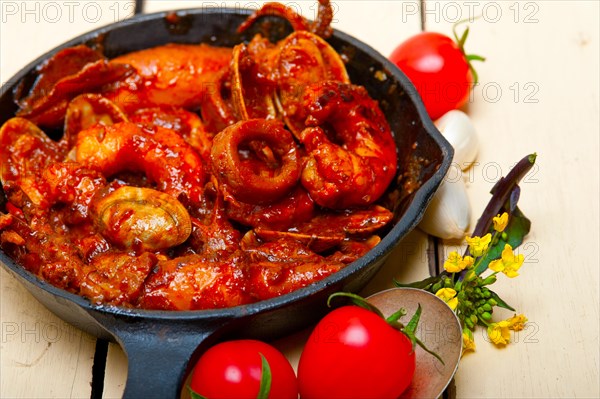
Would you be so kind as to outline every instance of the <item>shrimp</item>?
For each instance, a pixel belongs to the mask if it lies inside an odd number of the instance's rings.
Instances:
[[[147,129],[151,129],[155,126],[160,126],[178,132],[201,156],[203,160],[208,160],[210,156],[210,149],[212,145],[213,135],[207,131],[204,125],[198,115],[182,108],[170,107],[154,107],[139,109],[129,116],[129,120]]]
[[[177,198],[182,194],[193,203],[199,203],[205,178],[201,159],[197,152],[178,134],[171,130],[156,125],[153,130],[144,129],[130,122],[122,122],[110,126],[96,125],[79,133],[75,150],[76,161],[85,166],[99,171],[106,176],[111,176],[124,171],[138,171],[145,172],[147,178],[157,186],[160,191]]]
[[[330,81],[310,86],[305,92],[304,101],[308,116],[306,120],[307,128],[302,132],[301,139],[308,153],[304,162],[301,181],[317,204],[327,208],[340,209],[365,206],[373,203],[383,194],[396,174],[397,158],[394,139],[386,119],[377,102],[371,98],[363,87],[337,82]]]
[[[199,219],[193,217],[192,221],[194,228],[191,239],[190,248],[194,253],[202,255],[204,259],[213,260],[225,259],[231,255],[239,249],[239,242],[241,238],[241,233],[236,229],[232,225],[226,216],[223,204],[223,198],[218,191],[216,187],[217,186],[216,179],[212,175],[210,183],[206,185],[205,192],[205,200],[212,203],[212,209],[205,215]]]

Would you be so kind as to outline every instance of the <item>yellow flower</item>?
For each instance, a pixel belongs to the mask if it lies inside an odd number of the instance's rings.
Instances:
[[[515,331],[520,331],[524,329],[524,324],[529,320],[522,314],[517,315],[515,314],[516,315],[507,320],[509,324],[509,328]]]
[[[466,240],[469,246],[470,251],[473,256],[478,257],[482,255],[487,249],[491,241],[491,234],[489,233],[482,237],[472,237],[466,236]]]
[[[497,259],[490,262],[488,267],[495,272],[502,272],[504,269],[504,265],[502,261],[502,259]]]
[[[502,272],[507,276],[511,278],[515,277],[519,275],[517,272],[524,262],[524,255],[520,254],[519,255],[515,255],[512,248],[509,244],[505,244],[505,246],[502,252],[501,258],[490,262],[489,267],[492,270],[496,272]]]
[[[465,268],[469,269],[473,267],[474,263],[474,258],[470,256],[465,256],[463,259],[463,263],[464,261]]]
[[[456,273],[462,271],[466,266],[466,265],[462,258],[456,251],[452,251],[449,255],[447,259],[444,263],[443,266],[446,271],[450,273]]]
[[[498,232],[503,232],[507,226],[509,217],[507,212],[505,212],[501,215],[499,215],[495,217],[494,216],[492,222],[493,220],[494,229]]]
[[[476,347],[472,331],[469,329],[465,328],[462,335],[463,341],[463,356],[465,352],[471,351],[475,351]]]
[[[488,326],[487,331],[489,337],[495,345],[505,345],[509,343],[510,339],[509,323],[506,319],[497,323],[493,323]]]
[[[454,289],[450,288],[441,288],[441,289],[437,291],[435,295],[445,301],[452,310],[455,310],[458,305],[458,299],[456,296],[457,292]]]

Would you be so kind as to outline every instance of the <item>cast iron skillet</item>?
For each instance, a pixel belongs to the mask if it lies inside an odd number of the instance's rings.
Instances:
[[[434,127],[411,83],[396,67],[367,45],[337,30],[329,42],[348,59],[347,67],[352,81],[365,86],[371,95],[378,100],[393,130],[398,147],[399,173],[389,192],[395,214],[394,224],[382,238],[382,242],[363,257],[332,276],[295,292],[276,298],[248,305],[216,310],[172,312],[131,309],[93,305],[85,299],[52,286],[26,271],[0,251],[0,259],[8,272],[14,276],[43,304],[57,315],[77,327],[98,337],[118,342],[127,354],[129,366],[124,398],[163,398],[178,397],[184,377],[200,348],[225,335],[271,339],[304,327],[324,314],[326,299],[330,293],[341,290],[358,292],[377,271],[396,244],[417,224],[450,165],[454,151]],[[268,33],[274,40],[290,31],[287,23],[278,19],[268,18],[242,37],[234,32],[248,14],[240,10],[207,8],[179,11],[175,24],[172,17],[167,22],[165,13],[142,15],[85,34],[45,54],[24,68],[3,87],[0,93],[0,124],[15,114],[12,91],[20,80],[31,81],[35,74],[35,67],[60,49],[83,43],[102,46],[107,57],[171,42],[188,43],[205,42],[216,45],[231,46],[249,38],[258,30],[269,28]],[[413,176],[413,184],[406,184],[408,174]],[[414,173],[402,173],[410,169]]]

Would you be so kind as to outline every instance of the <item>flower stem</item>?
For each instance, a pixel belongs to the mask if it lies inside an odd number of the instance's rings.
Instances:
[[[483,318],[478,317],[478,322],[479,322],[485,326],[485,327],[489,327],[490,325],[490,323],[489,323],[482,319]]]
[[[500,232],[494,231],[490,244],[486,249],[483,254],[479,257],[477,259],[473,267],[473,270],[477,270],[479,263],[480,265],[490,251],[492,247],[492,245],[499,234],[499,233]],[[468,253],[468,248],[467,251]]]

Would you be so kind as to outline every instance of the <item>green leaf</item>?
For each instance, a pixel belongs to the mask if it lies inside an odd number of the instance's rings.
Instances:
[[[259,392],[256,399],[267,399],[269,395],[271,388],[272,376],[269,364],[268,362],[262,353],[259,353],[261,357],[261,366],[262,368],[260,385]]]
[[[196,392],[188,385],[188,388],[190,396],[193,399],[208,399],[202,395],[201,395]]]
[[[488,267],[489,263],[493,260],[500,258],[505,245],[508,243],[514,249],[521,245],[525,236],[529,233],[531,225],[531,221],[516,207],[510,217],[509,223],[504,231],[507,236],[507,240],[502,239],[500,235],[498,236],[499,240],[494,246],[490,248],[486,255],[477,266],[475,270],[477,275],[481,275]]]
[[[439,281],[441,276],[433,276],[417,282],[406,284],[400,283],[396,280],[394,280],[395,285],[399,287],[407,287],[412,288],[425,289]]]
[[[494,292],[490,290],[491,296],[497,303],[497,306],[508,310],[515,311],[515,309],[509,305],[503,300]]]

